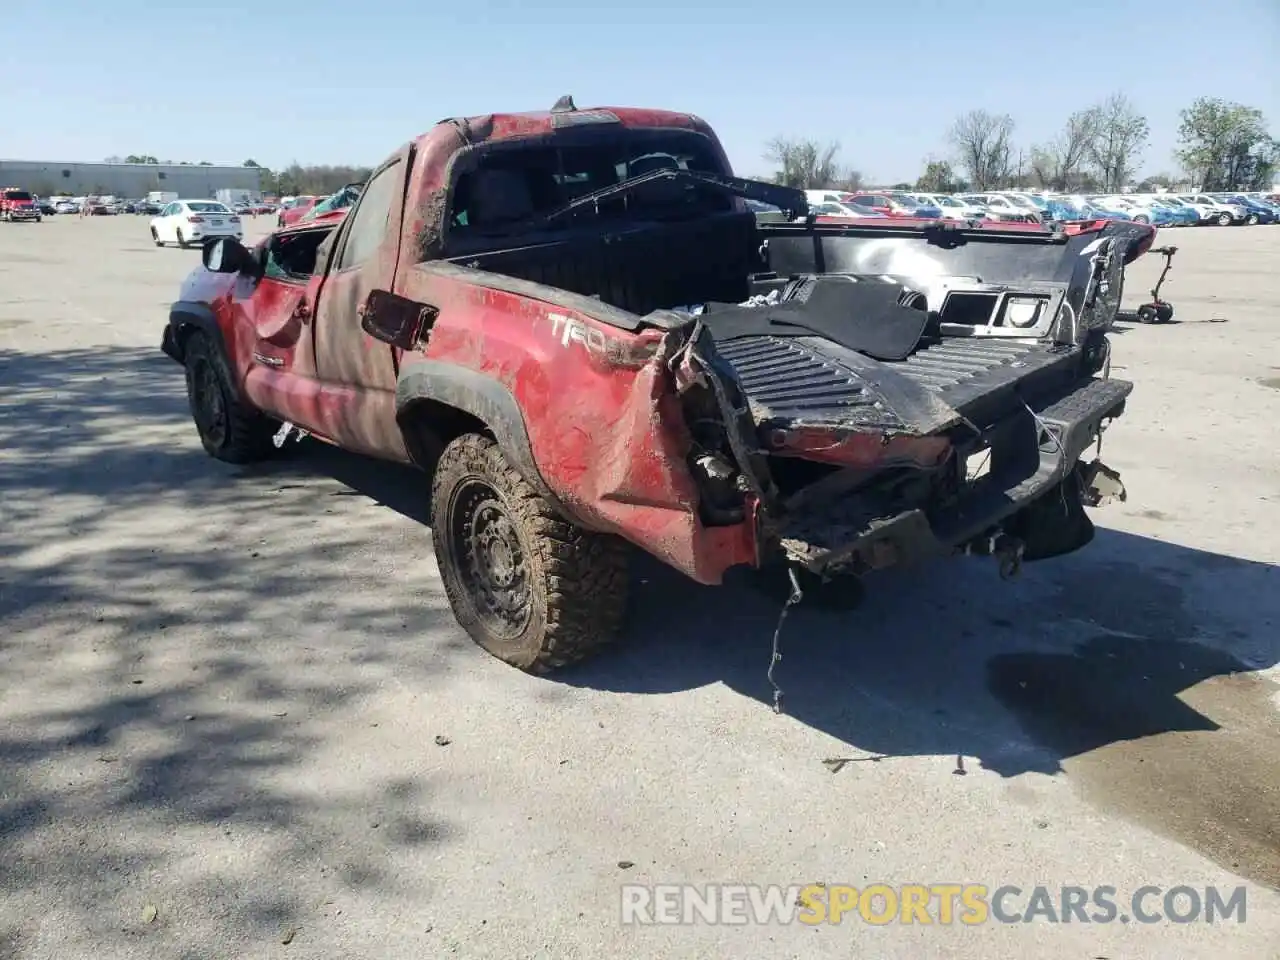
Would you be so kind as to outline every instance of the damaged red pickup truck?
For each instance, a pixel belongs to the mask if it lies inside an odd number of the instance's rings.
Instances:
[[[249,250],[230,237],[211,241],[170,312],[162,349],[185,367],[191,411],[206,451],[231,463],[266,457],[295,429],[354,451],[419,465],[431,475],[433,548],[458,621],[483,648],[521,669],[540,672],[574,661],[617,633],[626,607],[626,545],[638,546],[702,583],[715,584],[734,565],[788,567],[820,580],[959,552],[995,555],[1008,574],[1021,563],[1078,550],[1094,533],[1083,507],[1123,491],[1113,473],[1083,456],[1122,409],[1133,384],[1109,377],[1108,333],[1119,306],[1124,266],[1151,246],[1151,228],[1111,221],[1062,231],[913,221],[815,222],[801,191],[735,178],[714,132],[697,116],[644,109],[577,109],[567,97],[550,111],[447,120],[401,148],[375,171],[346,218],[280,230]],[[757,223],[747,199],[788,210],[787,222]]]

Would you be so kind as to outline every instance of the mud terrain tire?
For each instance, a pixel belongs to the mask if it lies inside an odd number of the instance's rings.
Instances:
[[[245,464],[266,459],[274,450],[272,440],[275,424],[259,411],[237,400],[231,385],[230,376],[225,364],[207,336],[196,332],[187,339],[184,352],[188,398],[193,420],[204,449],[216,459],[235,464]]]
[[[567,521],[510,465],[493,439],[468,433],[448,444],[437,463],[432,488],[432,523],[434,552],[453,614],[474,641],[492,655],[525,672],[541,675],[584,658],[616,637],[624,619],[628,581],[625,543],[616,537],[586,531]]]

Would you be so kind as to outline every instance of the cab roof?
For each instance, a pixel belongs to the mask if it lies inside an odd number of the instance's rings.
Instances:
[[[449,124],[455,127],[470,145],[497,140],[545,136],[569,128],[587,126],[616,124],[626,128],[684,128],[692,130],[706,130],[705,122],[692,114],[656,109],[606,106],[578,109],[570,96],[560,98],[550,111],[495,113],[462,118],[447,118],[437,125]],[[431,136],[430,130],[418,139],[422,140]]]

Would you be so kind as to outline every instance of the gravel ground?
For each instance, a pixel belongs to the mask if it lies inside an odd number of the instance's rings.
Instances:
[[[1104,455],[1128,483],[1129,502],[1095,511],[1097,541],[1072,557],[1032,566],[1012,585],[976,559],[877,579],[856,613],[798,607],[786,624],[779,675],[789,712],[773,715],[765,672],[778,604],[742,586],[702,589],[647,561],[636,563],[634,625],[617,649],[551,680],[527,677],[480,653],[451,620],[430,553],[421,476],[305,442],[268,467],[231,468],[205,456],[188,418],[181,370],[157,350],[168,304],[199,253],[151,246],[142,217],[0,225],[0,958],[193,958],[652,957],[1255,958],[1280,956],[1280,669],[1280,461],[1280,352],[1275,348],[1280,227],[1164,230],[1181,247],[1167,290],[1180,323],[1116,331],[1115,372],[1138,383],[1128,414],[1107,434]],[[1123,899],[1142,885],[1249,886],[1247,923],[898,925],[621,926],[621,883],[941,883],[1114,885]],[[1128,301],[1152,282],[1159,264],[1149,257],[1130,271]]]

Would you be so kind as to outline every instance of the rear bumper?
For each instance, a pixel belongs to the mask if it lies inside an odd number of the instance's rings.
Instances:
[[[900,508],[855,496],[791,519],[780,532],[779,544],[786,558],[815,572],[855,572],[906,564],[953,552],[994,534],[1005,521],[1060,486],[1076,469],[1079,457],[1098,436],[1103,421],[1121,414],[1134,385],[1128,381],[1091,379],[1054,401],[1012,415],[985,432],[982,450],[967,451],[969,456],[990,455],[991,469],[983,478],[964,485],[950,501]]]

